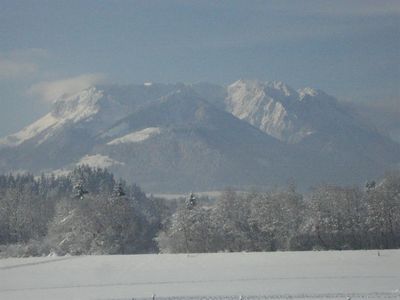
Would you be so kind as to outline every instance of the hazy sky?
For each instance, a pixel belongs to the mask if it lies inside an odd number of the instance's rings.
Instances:
[[[296,88],[307,86],[319,88],[343,100],[379,102],[383,105],[399,106],[400,64],[400,1],[343,1],[187,1],[150,0],[136,1],[30,1],[0,0],[0,136],[13,132],[28,124],[49,110],[51,100],[59,94],[76,90],[101,81],[120,83],[141,83],[146,81],[165,82],[194,82],[205,81],[227,84],[241,78],[268,80],[281,80]]]

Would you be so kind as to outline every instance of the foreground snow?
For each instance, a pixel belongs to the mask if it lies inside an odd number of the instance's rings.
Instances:
[[[211,298],[199,297],[190,299],[239,299],[239,295],[248,296],[260,296],[248,299],[345,299],[349,297],[356,299],[366,298],[371,299],[400,299],[400,250],[381,251],[378,257],[378,251],[302,252],[205,254],[106,256],[56,257],[0,260],[0,299],[128,299],[146,297],[156,294],[158,298],[175,296],[181,299],[192,296],[215,296]]]

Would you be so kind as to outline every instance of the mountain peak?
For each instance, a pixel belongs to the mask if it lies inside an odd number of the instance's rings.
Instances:
[[[299,101],[310,101],[313,103],[318,103],[316,102],[323,103],[329,103],[334,104],[338,102],[337,99],[329,95],[323,91],[318,89],[316,89],[309,87],[308,87],[297,90]]]
[[[77,121],[90,116],[98,112],[98,101],[104,96],[104,92],[95,87],[90,87],[75,94],[67,97],[63,97],[59,98],[54,102],[52,111],[52,115],[57,118],[61,118],[66,119]]]
[[[298,143],[308,136],[313,134],[326,125],[321,126],[321,121],[323,124],[324,117],[320,115],[324,113],[340,117],[339,107],[336,99],[328,95],[322,91],[307,87],[296,91],[282,81],[269,81],[263,82],[255,80],[239,80],[228,87],[228,97],[225,99],[227,110],[240,119],[245,120],[252,125],[282,141],[293,143]]]
[[[265,89],[272,90],[280,91],[282,92],[284,96],[288,97],[294,95],[296,95],[296,91],[282,81],[269,81],[265,82]]]
[[[288,97],[296,94],[296,91],[285,83],[281,81],[265,81],[245,79],[241,79],[228,86],[228,90],[239,89],[244,89],[248,91],[255,91],[266,90],[273,93],[281,93],[285,96]]]

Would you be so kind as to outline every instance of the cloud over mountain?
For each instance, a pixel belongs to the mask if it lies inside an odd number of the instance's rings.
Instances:
[[[27,76],[36,72],[38,68],[37,64],[31,62],[27,62],[4,58],[0,57],[0,79],[14,79]]]
[[[100,83],[105,80],[105,75],[98,73],[94,73],[90,74],[84,74],[73,77],[52,81],[45,81],[37,83],[31,86],[28,92],[33,95],[40,97],[42,101],[52,102],[59,98],[63,96],[66,97],[70,96],[80,91],[89,87]]]

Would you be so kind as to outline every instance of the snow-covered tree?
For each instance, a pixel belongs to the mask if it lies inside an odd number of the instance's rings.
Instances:
[[[371,242],[375,247],[384,248],[400,247],[400,172],[392,172],[386,174],[386,175],[382,182],[367,190],[368,217],[367,222],[370,234]]]
[[[191,194],[188,200],[181,204],[173,215],[167,228],[158,235],[157,240],[160,250],[164,252],[170,252],[175,253],[184,252],[207,252],[212,251],[212,242],[213,234],[211,226],[211,222],[209,209],[198,205],[196,201],[192,201],[196,198]]]
[[[346,188],[335,186],[321,186],[313,191],[309,204],[310,232],[315,238],[318,245],[328,249],[335,248],[339,249],[348,248],[361,248],[365,247],[366,222],[366,204],[362,192],[357,188]]]
[[[296,192],[294,187],[289,187],[288,189],[280,191],[275,191],[264,193],[259,193],[254,196],[251,202],[251,216],[249,220],[253,233],[253,238],[256,242],[256,249],[274,251],[280,249],[290,249],[292,241],[298,235],[300,226],[303,221],[303,214],[304,210],[302,196]]]
[[[229,251],[238,251],[251,250],[253,239],[250,233],[250,226],[249,221],[251,208],[250,207],[251,196],[247,197],[241,195],[230,189],[226,189],[218,199],[212,211],[212,224],[217,236],[216,240],[217,246],[220,250]]]

